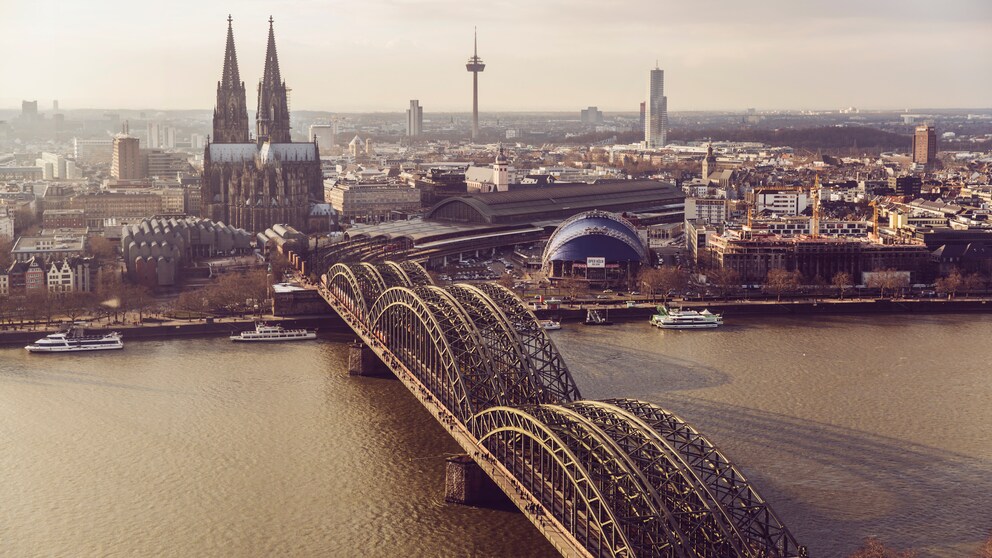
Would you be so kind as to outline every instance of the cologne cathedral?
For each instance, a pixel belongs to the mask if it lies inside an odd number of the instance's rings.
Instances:
[[[286,83],[281,79],[271,17],[263,76],[259,83],[255,139],[250,138],[244,81],[240,79],[234,41],[232,22],[230,16],[222,78],[218,84],[216,105],[213,117],[213,134],[205,147],[202,200],[202,215],[209,219],[254,232],[261,232],[275,224],[286,224],[305,232],[311,203],[322,200],[322,177],[317,143],[292,143],[290,135],[290,120]]]

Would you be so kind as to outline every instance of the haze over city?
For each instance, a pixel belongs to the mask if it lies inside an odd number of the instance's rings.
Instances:
[[[857,106],[862,109],[988,107],[992,73],[980,54],[992,52],[992,4],[979,0],[796,3],[778,0],[700,4],[633,0],[612,3],[583,0],[468,2],[449,0],[240,2],[207,4],[185,0],[147,5],[114,0],[67,3],[50,1],[6,3],[0,49],[11,54],[0,60],[0,72],[12,79],[0,94],[1,108],[16,108],[22,99],[59,99],[64,108],[209,109],[213,101],[229,12],[233,16],[242,76],[250,91],[261,74],[269,14],[274,16],[284,77],[292,89],[293,110],[401,111],[409,98],[420,98],[429,111],[467,111],[470,82],[463,65],[471,54],[473,25],[479,28],[479,55],[489,66],[480,79],[480,105],[484,111],[570,110],[591,104],[610,111],[636,111],[644,96],[644,74],[657,63],[665,70],[671,110],[809,109]]]

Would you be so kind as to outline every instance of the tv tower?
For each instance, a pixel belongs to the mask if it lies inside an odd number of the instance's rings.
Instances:
[[[474,50],[473,55],[468,61],[466,65],[466,70],[473,73],[473,119],[471,139],[474,141],[478,139],[479,131],[478,104],[478,73],[484,71],[485,65],[481,59],[477,56],[477,27],[474,31]]]

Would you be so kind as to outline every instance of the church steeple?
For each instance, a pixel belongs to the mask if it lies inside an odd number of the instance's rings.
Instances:
[[[281,78],[274,36],[273,21],[271,15],[269,21],[270,25],[263,77],[259,82],[257,116],[257,134],[259,143],[267,141],[275,143],[291,143],[290,132],[288,102],[286,85]]]
[[[246,97],[244,84],[240,78],[234,42],[232,19],[229,14],[228,21],[228,30],[222,78],[218,83],[217,100],[213,117],[213,133],[212,142],[217,143],[244,143],[249,141]]]

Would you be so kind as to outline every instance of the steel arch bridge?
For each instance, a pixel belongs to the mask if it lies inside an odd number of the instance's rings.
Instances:
[[[412,391],[420,392],[426,406],[435,408],[468,453],[491,468],[482,467],[548,537],[561,536],[568,543],[555,545],[565,555],[604,557],[801,557],[807,554],[745,477],[709,440],[675,414],[653,404],[631,399],[584,401],[566,365],[543,328],[513,293],[495,284],[435,286],[423,268],[412,262],[386,263],[333,264],[322,278],[321,294]]]

